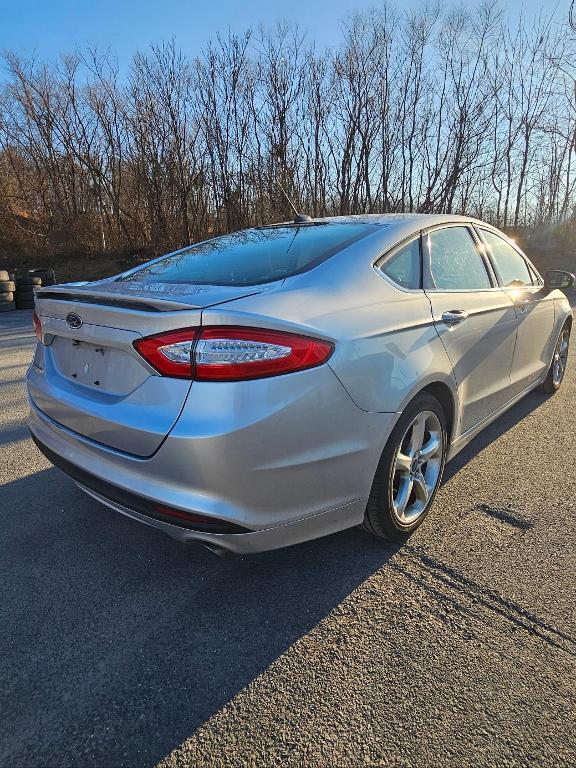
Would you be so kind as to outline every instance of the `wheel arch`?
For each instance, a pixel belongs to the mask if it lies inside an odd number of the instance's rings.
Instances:
[[[447,375],[442,375],[438,374],[422,381],[407,394],[397,412],[399,418],[409,404],[417,397],[423,393],[428,393],[434,396],[439,402],[443,409],[446,418],[448,445],[450,445],[454,438],[458,435],[459,423],[459,394],[455,379]]]
[[[446,383],[440,381],[436,381],[425,386],[418,394],[425,393],[429,393],[435,397],[439,402],[444,412],[446,420],[448,444],[450,444],[454,433],[454,428],[456,416],[456,402],[452,391]]]
[[[403,406],[402,411],[396,413],[398,417],[383,450],[375,472],[365,511],[363,526],[367,531],[381,538],[394,541],[400,540],[418,527],[428,513],[441,480],[442,464],[439,478],[435,479],[432,495],[427,498],[425,507],[422,513],[409,528],[402,529],[390,523],[391,492],[395,459],[404,434],[404,428],[409,426],[413,413],[407,414],[405,409],[422,404],[424,411],[426,402],[431,406],[430,399],[426,400],[421,396],[433,397],[441,407],[445,415],[448,437],[443,463],[448,460],[450,443],[454,428],[454,422],[457,414],[456,405],[457,394],[453,392],[449,384],[436,379],[422,385]],[[383,517],[381,511],[384,505],[387,510]],[[392,437],[394,437],[394,442],[387,448]],[[406,417],[401,429],[402,418]]]

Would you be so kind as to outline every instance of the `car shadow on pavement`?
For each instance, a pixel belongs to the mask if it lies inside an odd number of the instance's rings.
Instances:
[[[527,395],[482,431],[452,460],[446,466],[443,479],[443,484],[451,479],[456,473],[470,462],[473,458],[546,402],[552,395],[541,392],[533,391]]]
[[[5,698],[0,753],[0,765],[25,766],[45,764],[73,766],[150,766],[171,751],[315,625],[394,554],[394,549],[355,529],[284,550],[243,558],[219,559],[201,547],[187,547],[106,508],[85,495],[57,469],[48,469],[3,486],[0,514],[3,630],[0,647],[3,662],[0,676]]]
[[[14,443],[23,440],[28,439],[30,434],[27,426],[20,421],[18,421],[9,423],[6,427],[0,427],[0,444],[5,446],[10,443]]]

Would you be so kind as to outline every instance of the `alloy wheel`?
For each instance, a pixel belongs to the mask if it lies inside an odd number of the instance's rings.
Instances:
[[[392,466],[392,510],[398,522],[403,525],[412,525],[425,511],[439,481],[442,466],[444,450],[444,434],[438,417],[434,412],[426,410],[419,413],[410,424],[405,432],[396,452]]]
[[[566,368],[569,348],[569,339],[570,335],[569,330],[565,328],[560,335],[555,348],[553,360],[553,382],[555,387],[559,387],[563,379]]]

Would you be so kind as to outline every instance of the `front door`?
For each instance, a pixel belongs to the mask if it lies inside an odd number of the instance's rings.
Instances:
[[[511,397],[511,369],[515,344],[517,320],[513,301],[506,291],[496,286],[494,276],[479,248],[471,228],[463,225],[451,225],[429,231],[423,238],[424,270],[424,287],[431,304],[435,326],[450,359],[458,387],[462,417],[459,432],[465,432],[502,407]]]
[[[549,290],[540,285],[528,266],[524,256],[497,234],[489,230],[480,229],[482,236],[489,249],[500,283],[515,305],[518,322],[517,339],[512,366],[511,381],[513,394],[518,394],[536,382],[545,372],[550,364],[551,352],[551,336],[555,322],[555,312],[554,301]]]

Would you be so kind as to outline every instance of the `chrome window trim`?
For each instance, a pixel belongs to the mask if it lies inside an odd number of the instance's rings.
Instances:
[[[414,241],[419,240],[420,259],[419,276],[419,282],[422,287],[423,270],[422,257],[422,251],[421,232],[419,230],[409,235],[391,247],[373,261],[372,267],[377,274],[389,284],[395,288],[405,293],[419,294],[423,292],[423,288],[407,288],[399,284],[382,271],[380,267],[384,262],[391,258],[400,250]]]
[[[536,287],[542,287],[544,283],[543,279],[535,268],[530,260],[526,256],[526,259],[529,269],[533,274],[536,281],[533,285]]]

